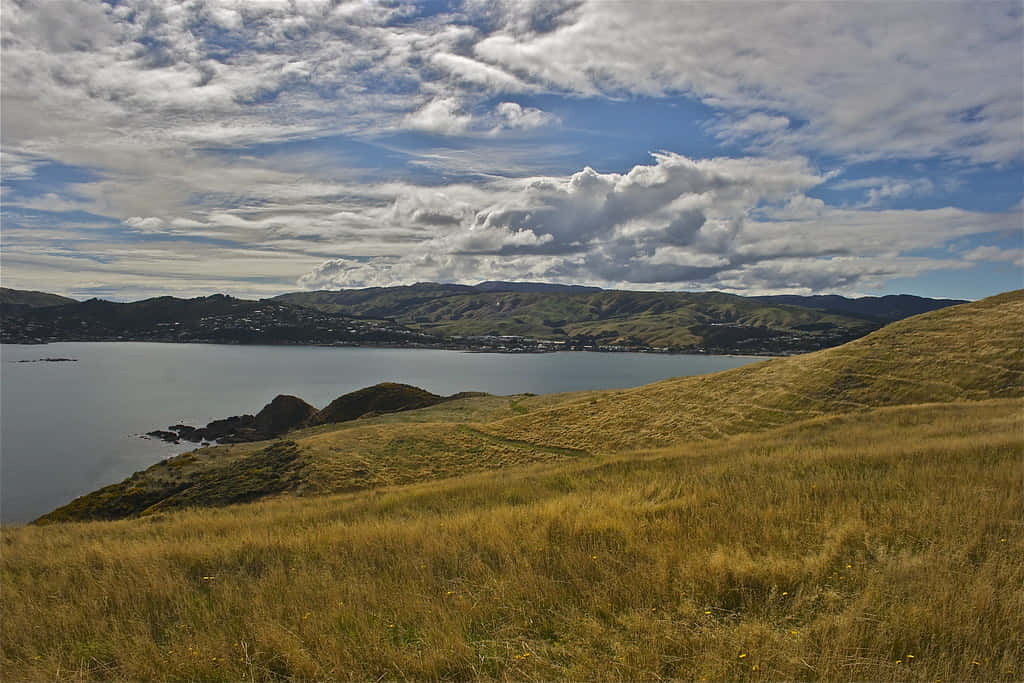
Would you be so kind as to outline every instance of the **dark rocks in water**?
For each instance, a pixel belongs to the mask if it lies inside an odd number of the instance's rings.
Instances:
[[[180,439],[196,443],[202,441],[202,430],[196,428],[189,425],[178,424],[168,427],[168,429],[177,433]]]
[[[235,416],[210,422],[206,427],[199,430],[201,438],[226,443],[231,443],[256,439],[246,437],[254,433],[253,427],[254,416],[247,414]]]
[[[278,395],[255,415],[246,414],[213,421],[201,428],[180,424],[169,427],[169,431],[157,430],[148,434],[175,443],[183,440],[206,445],[214,441],[225,444],[259,441],[275,438],[295,429],[323,424],[342,422],[431,406],[452,399],[486,395],[479,392],[464,392],[448,397],[441,396],[411,385],[395,383],[381,383],[340,396],[320,411],[299,398],[288,395]]]
[[[179,438],[178,434],[172,431],[160,430],[154,430],[146,433],[146,436],[157,438],[170,443],[179,443]]]
[[[167,431],[157,430],[149,434],[177,443],[179,439],[195,443],[204,442],[237,443],[266,440],[279,436],[289,431],[309,425],[318,411],[312,406],[294,396],[278,395],[255,416],[246,414],[213,421],[202,428],[181,424],[170,426]]]
[[[340,396],[319,412],[315,419],[315,424],[343,422],[356,419],[370,413],[390,413],[427,407],[448,400],[448,398],[434,394],[418,387],[404,384],[387,382],[382,383]]]

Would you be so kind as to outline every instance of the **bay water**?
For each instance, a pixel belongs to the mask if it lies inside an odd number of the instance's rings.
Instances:
[[[24,523],[99,487],[114,483],[167,457],[196,447],[139,438],[144,432],[180,423],[203,427],[210,420],[258,411],[278,394],[293,394],[320,408],[342,394],[384,381],[403,382],[445,395],[463,391],[483,391],[499,395],[633,387],[666,378],[720,371],[759,360],[753,357],[573,352],[538,354],[470,353],[444,350],[144,343],[140,342],[64,343],[41,345],[0,345],[0,523]],[[70,358],[74,361],[53,362],[47,359]]]

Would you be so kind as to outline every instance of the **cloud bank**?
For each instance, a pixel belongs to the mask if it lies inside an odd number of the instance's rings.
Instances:
[[[1018,263],[1019,195],[967,202],[953,190],[986,172],[1012,177],[1024,154],[1024,57],[1020,3],[776,3],[450,2],[437,7],[397,3],[323,0],[63,1],[28,3],[2,1],[3,264],[5,284],[71,292],[196,293],[217,289],[250,295],[272,294],[294,287],[362,286],[432,280],[538,279],[629,287],[783,291],[863,291],[935,271]],[[645,122],[608,124],[587,117],[588,107],[617,103],[660,107],[665,145],[643,138]],[[599,163],[611,146],[628,162]],[[701,112],[670,119],[676,104]]]

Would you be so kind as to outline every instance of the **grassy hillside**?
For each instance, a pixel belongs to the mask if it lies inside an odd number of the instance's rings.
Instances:
[[[712,375],[679,378],[624,391],[606,393],[488,425],[486,431],[509,438],[530,439],[557,446],[609,453],[628,448],[658,446],[685,440],[757,431],[818,415],[855,411],[880,406],[1024,396],[1024,347],[1019,336],[1024,327],[1024,289],[972,303],[955,306],[894,323],[866,337],[839,347],[797,357],[775,359]]]
[[[166,505],[218,505],[229,502],[207,483],[233,480],[232,490],[243,491],[249,499],[286,492],[309,495],[389,486],[544,461],[578,459],[744,433],[754,433],[824,415],[858,412],[889,405],[954,402],[1024,397],[1024,354],[1017,331],[1024,328],[1024,290],[911,318],[838,348],[802,356],[771,360],[721,373],[669,380],[629,390],[577,393],[548,396],[468,397],[418,410],[289,433],[291,458],[278,481],[266,477],[269,442],[202,449],[159,464],[127,480],[81,498],[45,516],[42,521],[106,519],[146,513],[162,498],[172,498]],[[186,501],[179,493],[191,489]]]
[[[443,335],[522,335],[543,338],[588,338],[603,344],[624,344],[663,347],[689,347],[704,346],[737,348],[735,342],[747,339],[754,345],[767,339],[793,337],[816,348],[838,344],[877,328],[879,324],[872,320],[718,293],[671,293],[619,291],[574,292],[570,291],[483,291],[459,285],[424,284],[404,287],[292,293],[274,299],[336,313],[375,318],[388,318],[426,332]]]
[[[143,520],[5,528],[0,562],[0,672],[5,680],[525,680],[866,680],[979,681],[1021,680],[1024,645],[1024,538],[1020,523],[1024,509],[1020,464],[1023,400],[1002,400],[888,408],[817,418],[769,432],[675,446],[667,450],[539,465],[397,488],[316,498],[285,498],[241,506],[151,515]]]

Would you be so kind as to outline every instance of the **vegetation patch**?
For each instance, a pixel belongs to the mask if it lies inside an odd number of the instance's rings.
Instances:
[[[205,463],[198,469],[196,454],[184,454],[161,463],[147,471],[134,474],[126,480],[78,498],[70,503],[39,518],[36,524],[48,524],[52,522],[119,519],[178,508],[219,506],[247,502],[292,488],[299,482],[296,461],[300,450],[293,441],[278,441],[250,455]]]

